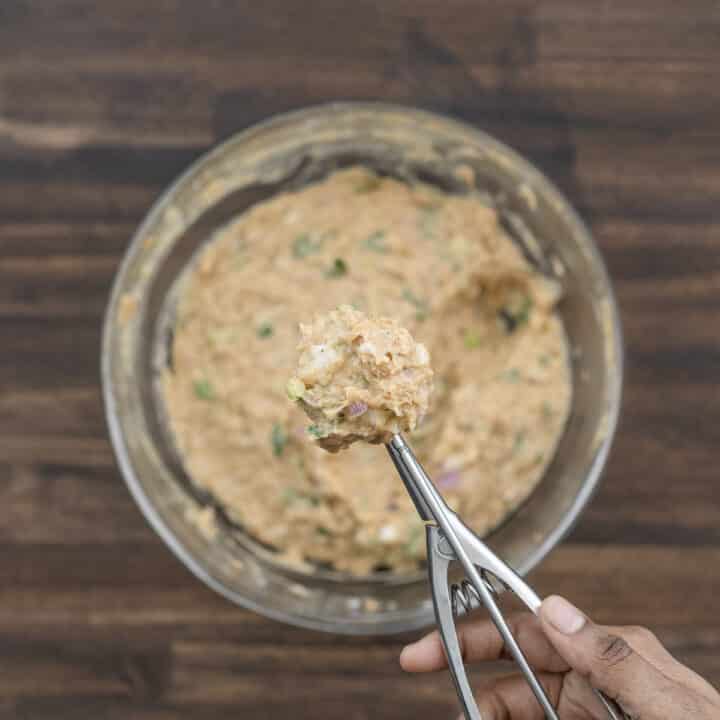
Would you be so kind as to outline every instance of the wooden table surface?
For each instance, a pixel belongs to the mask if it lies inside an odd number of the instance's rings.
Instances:
[[[452,717],[456,706],[448,677],[404,677],[396,663],[402,638],[347,639],[285,627],[234,607],[191,577],[149,528],[124,487],[106,435],[98,376],[100,325],[109,286],[131,233],[160,191],[189,163],[223,137],[279,111],[332,99],[383,99],[443,111],[478,125],[528,156],[556,181],[588,220],[611,268],[622,308],[628,365],[622,424],[601,489],[572,536],[530,578],[541,593],[564,592],[600,621],[648,624],[674,652],[716,684],[720,682],[720,344],[720,4],[715,0],[503,0],[282,1],[180,0],[0,0],[0,717],[34,720],[94,718],[151,720],[314,718],[347,720]]]

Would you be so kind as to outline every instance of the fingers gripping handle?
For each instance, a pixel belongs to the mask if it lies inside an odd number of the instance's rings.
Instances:
[[[429,569],[436,617],[453,679],[466,716],[470,720],[482,720],[466,675],[454,617],[452,591],[448,582],[448,570],[451,562],[458,561],[463,567],[467,576],[467,584],[489,613],[508,650],[520,668],[548,720],[558,720],[557,714],[512,633],[494,599],[495,591],[487,583],[486,573],[493,575],[518,596],[530,610],[537,614],[541,600],[524,581],[486,546],[447,506],[402,436],[396,434],[386,447],[421,517],[425,521]],[[613,710],[610,701],[600,696],[612,720],[623,720]]]
[[[456,625],[452,589],[449,579],[449,568],[454,559],[453,555],[437,526],[426,526],[429,572],[437,624],[448,661],[450,671],[465,717],[469,720],[482,720],[465,668]],[[494,621],[497,613],[502,620],[502,627],[496,624],[508,650],[515,658],[534,691],[542,693],[543,700],[538,697],[548,720],[557,720],[557,715],[528,664],[497,607],[492,600],[496,613],[491,613]],[[539,610],[540,600],[531,588],[498,558],[499,565],[490,571],[511,591],[535,614]],[[596,694],[606,710],[609,720],[628,720],[628,716],[613,701],[595,689]],[[475,592],[474,596],[484,605],[479,593]],[[478,562],[482,558],[472,558]]]

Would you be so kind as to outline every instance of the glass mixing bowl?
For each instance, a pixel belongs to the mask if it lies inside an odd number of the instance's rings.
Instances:
[[[461,166],[472,167],[477,188],[497,207],[506,229],[541,269],[560,278],[565,294],[560,308],[571,346],[574,392],[571,416],[555,457],[540,485],[525,504],[487,538],[489,545],[523,575],[536,565],[566,533],[590,498],[606,459],[619,411],[622,369],[621,335],[617,311],[606,270],[585,226],[555,187],[541,173],[507,147],[474,128],[434,114],[388,105],[344,103],[316,107],[277,117],[238,134],[200,159],[160,197],[135,235],[115,279],[105,321],[102,351],[102,381],[110,434],[124,479],[147,519],[180,560],[205,583],[235,603],[276,619],[310,628],[352,634],[373,634],[405,631],[432,623],[433,612],[426,577],[383,574],[360,579],[326,573],[310,575],[280,567],[268,552],[221,523],[214,536],[188,517],[211,500],[195,490],[184,472],[166,430],[157,382],[172,332],[172,285],[197,249],[222,225],[247,207],[274,194],[318,180],[336,168],[360,163],[397,178],[424,180],[451,192],[463,190]]]

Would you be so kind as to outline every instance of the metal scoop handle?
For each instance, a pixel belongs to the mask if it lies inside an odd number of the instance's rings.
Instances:
[[[470,720],[482,720],[467,678],[460,647],[455,622],[459,593],[471,594],[485,607],[502,638],[508,651],[515,660],[544,712],[547,720],[559,720],[551,702],[520,648],[495,600],[497,592],[492,582],[493,577],[516,595],[535,614],[542,602],[529,585],[469,529],[447,505],[401,435],[395,435],[387,445],[390,456],[426,526],[429,572],[436,618],[451,672],[465,716]],[[468,579],[459,587],[449,585],[448,577],[450,562],[460,562]],[[612,720],[625,720],[626,716],[613,702],[601,694],[597,693]],[[467,598],[466,609],[470,609],[472,598]]]

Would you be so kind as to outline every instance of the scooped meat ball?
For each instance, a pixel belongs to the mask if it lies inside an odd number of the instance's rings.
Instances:
[[[300,404],[312,422],[309,432],[324,449],[334,453],[355,442],[384,443],[394,434],[414,430],[427,412],[433,385],[433,373],[428,352],[424,345],[415,341],[408,331],[391,318],[370,318],[349,306],[343,306],[325,315],[317,316],[311,324],[300,324],[299,360],[296,373],[287,384],[288,396]]]

